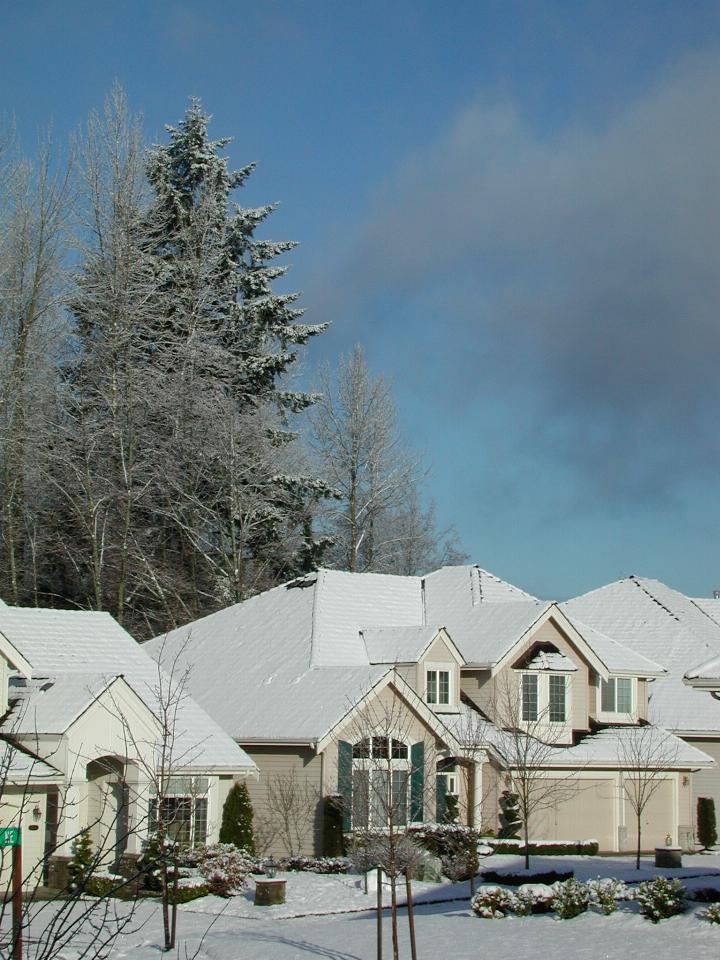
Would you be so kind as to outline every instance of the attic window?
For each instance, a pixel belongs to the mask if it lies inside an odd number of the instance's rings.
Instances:
[[[600,680],[601,694],[601,712],[606,713],[632,714],[633,697],[632,692],[633,682],[631,678],[609,678],[609,681]]]

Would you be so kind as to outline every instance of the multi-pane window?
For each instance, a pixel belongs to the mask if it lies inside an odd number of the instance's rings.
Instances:
[[[610,678],[609,682],[601,679],[601,712],[606,713],[615,713],[628,714],[632,713],[632,678]]]
[[[451,693],[450,680],[450,670],[433,668],[426,671],[426,681],[427,703],[434,705],[449,705]]]
[[[386,737],[374,737],[361,740],[353,746],[352,801],[352,820],[355,829],[370,826],[387,827],[391,821],[394,825],[406,825],[408,821],[408,793],[409,787],[408,746],[400,741]]]
[[[208,805],[207,795],[208,785],[208,778],[198,777],[196,778],[170,778],[165,788],[165,793],[159,806],[157,797],[151,797],[149,809],[149,832],[151,836],[159,830],[161,814],[163,831],[170,839],[183,846],[204,844],[207,839]]]
[[[536,721],[538,718],[538,676],[535,674],[526,674],[522,674],[522,720],[526,722]]]
[[[566,677],[563,675],[549,675],[549,718],[550,722],[558,723],[563,723],[567,720],[566,699]]]

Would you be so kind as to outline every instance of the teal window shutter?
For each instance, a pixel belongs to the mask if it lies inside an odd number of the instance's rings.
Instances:
[[[423,821],[424,771],[424,742],[419,742],[411,745],[410,756],[411,764],[410,787],[410,821]]]
[[[351,812],[352,808],[352,772],[353,750],[351,743],[344,741],[338,741],[338,793],[343,797],[343,830],[349,832],[352,828]]]
[[[446,811],[447,784],[447,777],[439,773],[436,780],[436,821],[440,823],[443,822]]]

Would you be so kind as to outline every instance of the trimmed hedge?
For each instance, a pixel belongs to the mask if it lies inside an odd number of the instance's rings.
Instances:
[[[557,871],[550,871],[530,873],[518,873],[490,870],[483,870],[482,875],[482,883],[497,883],[509,886],[519,886],[525,884],[540,884],[551,885],[557,882],[564,882],[574,877],[574,871],[561,872]]]
[[[598,842],[594,840],[583,840],[579,841],[560,841],[556,842],[544,841],[529,842],[529,854],[535,856],[594,856],[598,854],[599,848]],[[525,844],[521,841],[516,841],[489,838],[483,841],[497,854],[525,854]]]

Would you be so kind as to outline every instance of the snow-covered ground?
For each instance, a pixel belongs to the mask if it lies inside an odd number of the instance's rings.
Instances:
[[[438,954],[452,960],[474,960],[491,955],[496,960],[552,956],[561,951],[577,960],[599,960],[630,957],[634,960],[698,960],[720,956],[720,927],[701,919],[705,905],[693,903],[687,914],[654,925],[638,914],[636,904],[625,904],[610,918],[590,912],[572,920],[559,920],[550,915],[482,921],[469,911],[469,884],[418,884],[414,884],[418,951],[421,960]],[[375,897],[364,895],[356,877],[291,873],[287,877],[287,903],[282,906],[255,908],[252,889],[242,896],[225,900],[210,896],[179,907],[178,935],[181,957],[197,954],[198,960],[283,960],[317,957],[333,960],[370,960],[375,957],[375,919],[371,911]],[[579,880],[612,875],[630,882],[661,873],[684,878],[687,887],[720,887],[720,855],[685,856],[683,870],[658,871],[646,859],[639,874],[627,858],[533,858],[532,869],[573,869]],[[133,919],[132,930],[120,937],[111,956],[116,960],[160,960],[161,922],[157,904],[142,903]],[[495,856],[483,860],[483,868],[522,868],[521,857]],[[402,957],[409,957],[406,914],[403,909],[400,922]],[[384,918],[385,958],[390,956],[390,919]]]

